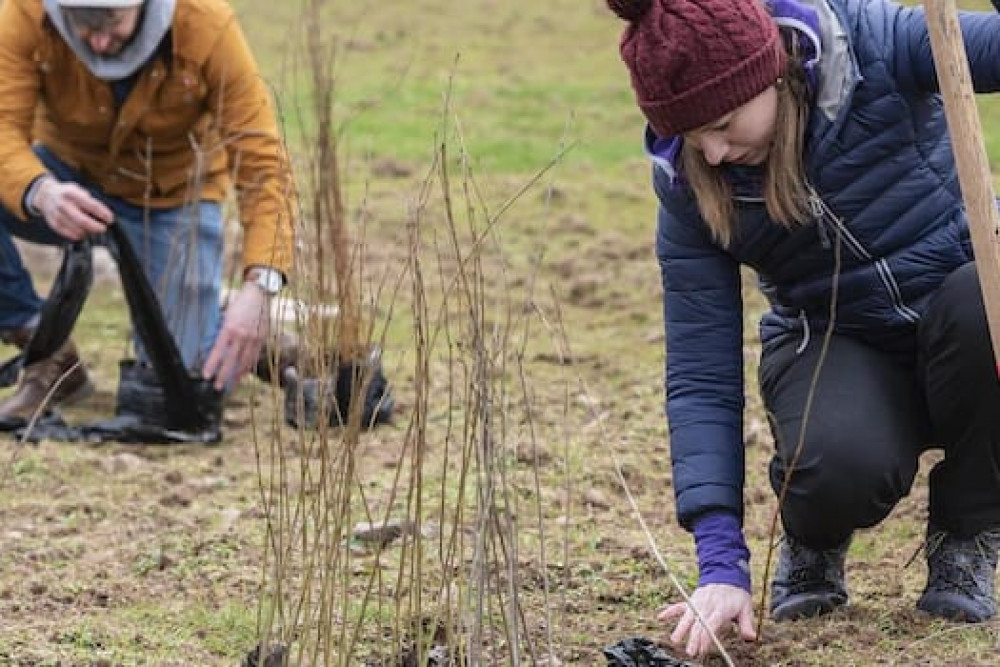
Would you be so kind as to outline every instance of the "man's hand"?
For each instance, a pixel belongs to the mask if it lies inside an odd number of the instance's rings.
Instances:
[[[95,234],[103,233],[113,221],[113,214],[111,210],[82,187],[72,182],[61,182],[52,177],[45,177],[34,194],[31,207],[40,213],[50,228],[62,237],[71,241],[78,241]]]
[[[658,620],[666,624],[676,618],[680,619],[670,637],[672,644],[679,649],[684,643],[686,653],[693,658],[702,658],[716,649],[710,632],[721,638],[736,624],[741,638],[748,641],[756,639],[754,615],[751,595],[741,588],[725,584],[708,584],[695,590],[690,599],[691,603],[698,611],[706,625],[699,622],[694,612],[685,601],[668,606],[658,616]]]
[[[215,380],[214,385],[217,390],[234,389],[244,375],[256,365],[262,347],[268,335],[270,323],[269,317],[270,299],[258,285],[246,281],[241,288],[231,299],[226,308],[222,328],[214,346],[202,370],[203,378]]]

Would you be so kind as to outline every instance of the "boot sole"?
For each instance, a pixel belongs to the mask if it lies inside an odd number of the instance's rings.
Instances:
[[[805,593],[794,595],[771,610],[772,619],[778,622],[787,621],[792,621],[821,616],[828,614],[839,608],[846,606],[848,602],[847,598],[838,594]]]
[[[963,623],[979,623],[987,621],[995,616],[995,609],[989,609],[986,605],[956,593],[935,591],[930,593],[925,592],[918,601],[917,608],[926,613],[949,621]]]

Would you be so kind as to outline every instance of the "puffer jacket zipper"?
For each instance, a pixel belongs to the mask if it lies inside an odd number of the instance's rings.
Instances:
[[[857,258],[867,261],[873,265],[881,282],[890,296],[891,305],[896,312],[908,322],[915,323],[919,321],[920,316],[916,311],[905,304],[897,281],[885,259],[875,259],[859,240],[852,234],[842,219],[833,212],[814,188],[810,184],[809,189],[809,211],[820,214],[815,218],[820,231],[821,241],[825,238],[824,247],[829,247],[829,230],[823,231],[827,224],[832,225],[838,237],[843,239],[849,251]]]

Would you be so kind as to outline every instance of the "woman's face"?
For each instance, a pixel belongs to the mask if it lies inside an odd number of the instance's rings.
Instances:
[[[750,101],[722,117],[684,135],[684,139],[702,153],[708,165],[717,166],[724,163],[742,165],[761,165],[767,158],[775,133],[778,97],[776,88],[771,86]]]

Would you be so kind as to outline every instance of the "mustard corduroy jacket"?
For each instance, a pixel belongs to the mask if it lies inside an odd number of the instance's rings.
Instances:
[[[24,219],[23,198],[32,181],[47,172],[31,150],[32,142],[42,143],[107,194],[139,206],[175,207],[196,199],[223,200],[231,184],[235,186],[241,222],[244,228],[243,265],[265,265],[289,273],[292,264],[294,195],[293,180],[268,91],[231,7],[223,0],[177,0],[169,47],[143,68],[123,107],[116,109],[110,84],[93,76],[48,21],[41,0],[0,0],[0,204]]]

